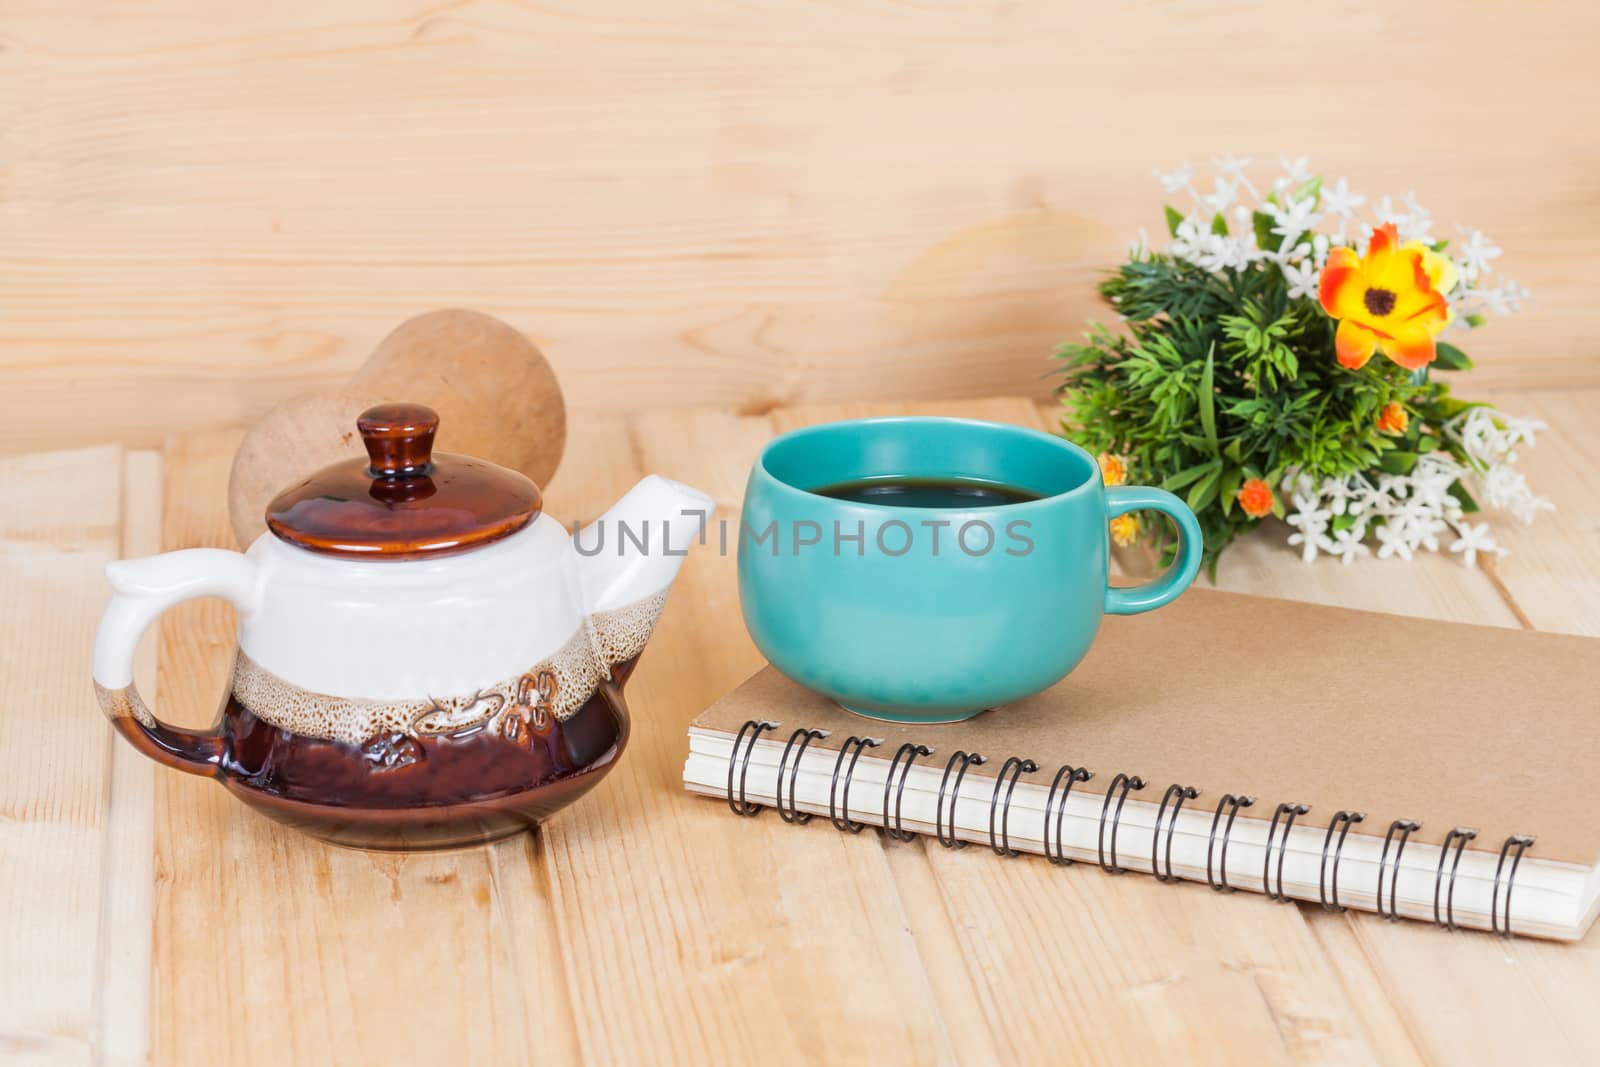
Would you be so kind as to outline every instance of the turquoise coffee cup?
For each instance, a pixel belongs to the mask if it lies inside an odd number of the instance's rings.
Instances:
[[[758,648],[781,672],[860,714],[899,722],[932,723],[959,720],[1040,692],[1068,674],[1087,653],[1105,614],[1136,614],[1168,604],[1190,585],[1200,565],[1202,538],[1194,513],[1170,492],[1148,487],[1105,487],[1093,456],[1057,436],[1010,425],[949,418],[909,417],[836,422],[784,434],[765,446],[748,479],[738,539],[739,589],[744,620]],[[1041,498],[996,506],[932,508],[863,503],[819,495],[811,489],[888,476],[916,479],[965,479],[1017,487]],[[1181,538],[1177,561],[1167,573],[1147,585],[1115,589],[1108,585],[1108,519],[1136,510],[1156,510],[1173,518]]]

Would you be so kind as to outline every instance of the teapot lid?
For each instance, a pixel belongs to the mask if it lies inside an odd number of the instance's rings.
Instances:
[[[275,497],[267,507],[266,526],[281,540],[323,555],[389,560],[432,558],[461,552],[503,539],[523,528],[541,513],[541,497],[538,487],[524,475],[481,459],[431,451],[440,418],[430,407],[412,403],[385,403],[367,409],[356,420],[369,460],[353,459],[331,464]]]

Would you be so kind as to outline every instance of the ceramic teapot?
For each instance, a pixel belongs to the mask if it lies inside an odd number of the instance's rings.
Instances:
[[[116,729],[140,751],[168,766],[217,779],[233,794],[273,818],[337,843],[388,851],[474,844],[531,827],[587,792],[616,764],[629,735],[623,691],[690,544],[701,537],[713,504],[704,493],[658,476],[645,477],[593,525],[572,535],[542,511],[539,489],[524,476],[482,460],[431,451],[439,417],[421,404],[384,404],[363,412],[357,425],[369,456],[329,466],[278,496],[268,505],[268,529],[245,553],[193,548],[107,566],[113,596],[99,627],[92,663],[97,696]],[[133,659],[140,634],[161,612],[183,600],[208,596],[224,597],[238,609],[238,653],[220,719],[210,731],[188,732],[157,720],[132,684]]]

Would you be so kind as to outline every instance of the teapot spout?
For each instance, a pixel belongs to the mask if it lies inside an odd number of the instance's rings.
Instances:
[[[590,526],[575,532],[573,541],[584,602],[603,659],[612,668],[636,659],[653,629],[668,590],[692,544],[704,540],[706,526],[715,508],[714,500],[700,490],[652,474],[644,478]]]

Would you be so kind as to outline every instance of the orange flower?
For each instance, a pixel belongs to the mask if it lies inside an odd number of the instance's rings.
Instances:
[[[1128,463],[1124,457],[1107,452],[1103,452],[1096,458],[1106,487],[1123,485],[1127,480]]]
[[[1376,422],[1376,426],[1380,432],[1391,434],[1402,434],[1407,430],[1409,422],[1409,415],[1399,402],[1391,402],[1382,407]]]
[[[1251,478],[1244,483],[1237,495],[1237,500],[1248,517],[1261,518],[1273,512],[1274,496],[1269,484],[1261,478]]]
[[[1340,320],[1336,336],[1336,353],[1339,364],[1354,371],[1365,365],[1375,351],[1381,351],[1408,371],[1422,367],[1435,360],[1435,337],[1450,321],[1451,313],[1444,295],[1457,283],[1454,264],[1417,241],[1400,246],[1396,226],[1388,222],[1374,230],[1366,256],[1359,258],[1353,249],[1342,247],[1331,250],[1320,278],[1320,301],[1327,314]]]
[[[1137,517],[1131,513],[1111,519],[1109,525],[1111,537],[1115,544],[1122,547],[1129,547],[1137,541],[1141,531],[1141,525]]]

